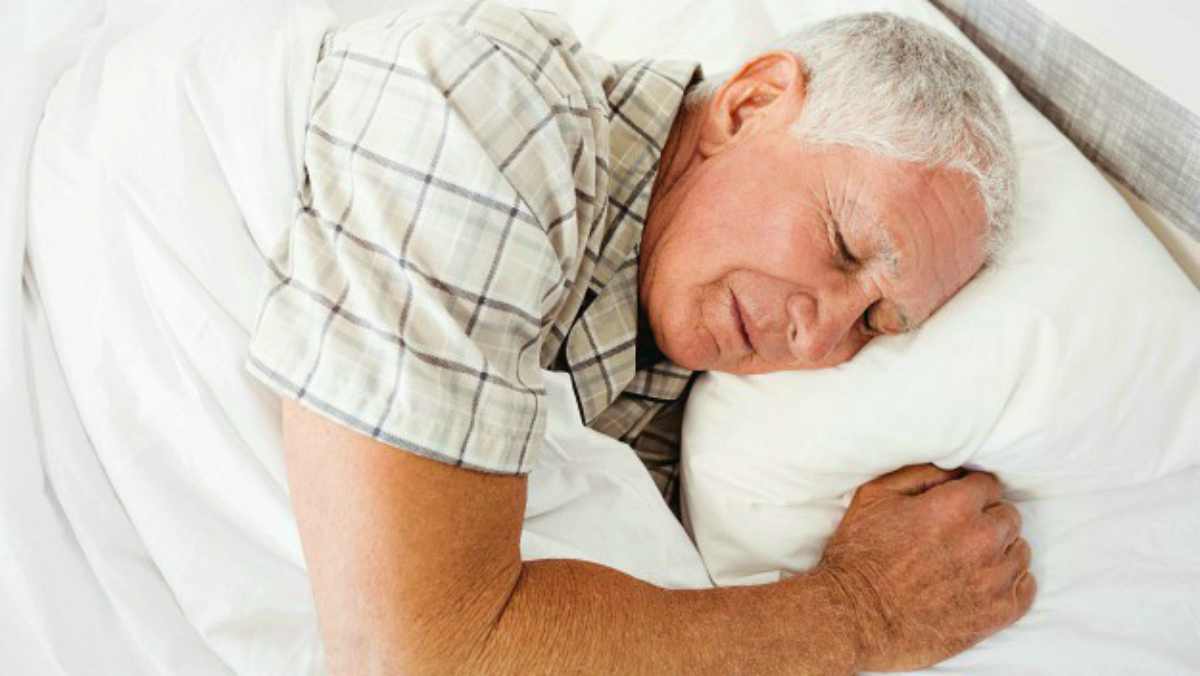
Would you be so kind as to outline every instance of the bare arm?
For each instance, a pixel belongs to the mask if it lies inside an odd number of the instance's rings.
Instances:
[[[526,480],[462,470],[391,448],[284,401],[284,427],[289,479],[331,669],[333,674],[452,673],[806,673],[837,674],[894,661],[888,653],[901,652],[913,659],[942,658],[981,637],[953,642],[952,651],[925,645],[959,637],[957,631],[931,627],[938,638],[903,636],[886,629],[915,605],[910,598],[891,598],[893,582],[887,573],[863,583],[858,554],[841,554],[815,572],[770,585],[690,591],[660,589],[603,566],[568,560],[521,562],[519,544],[526,495]],[[943,564],[968,565],[952,556],[916,572],[920,581],[945,586],[961,606],[965,574],[949,572]],[[979,603],[987,611],[986,634],[1010,622],[1024,609]],[[963,625],[963,612],[929,608],[932,615]],[[862,529],[870,536],[873,528],[896,529],[891,522]],[[911,537],[901,547],[921,550]],[[1010,587],[1018,575],[1006,569]]]

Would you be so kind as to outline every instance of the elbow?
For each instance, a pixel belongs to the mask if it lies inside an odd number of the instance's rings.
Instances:
[[[488,583],[478,580],[457,589],[429,590],[440,597],[437,601],[418,599],[397,604],[405,610],[387,622],[367,617],[357,618],[336,637],[327,632],[331,640],[327,649],[327,659],[331,676],[377,676],[399,674],[416,676],[454,674],[498,674],[513,673],[515,668],[511,624],[506,619],[510,603],[518,588],[524,567],[518,563],[516,570]]]

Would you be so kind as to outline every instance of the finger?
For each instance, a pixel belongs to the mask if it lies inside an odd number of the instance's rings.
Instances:
[[[1033,574],[1025,570],[1011,580],[1001,593],[1007,597],[992,606],[994,613],[988,614],[992,621],[990,625],[994,630],[1013,624],[1028,612],[1034,600],[1037,590],[1037,584]]]
[[[980,586],[995,594],[997,598],[1012,598],[1016,586],[1022,576],[1028,573],[1032,554],[1031,548],[1024,539],[1018,538],[999,560],[987,566],[985,570],[981,572],[985,580]],[[1004,608],[1011,609],[1011,605]]]
[[[1019,537],[1006,551],[1003,565],[1008,569],[1009,573],[1008,579],[1011,584],[1016,584],[1021,576],[1027,573],[1031,562],[1032,550],[1027,541]]]
[[[1018,617],[1022,616],[1030,609],[1037,592],[1037,585],[1034,576],[1027,571],[1018,577],[1016,584],[1014,586],[1014,593],[1018,611],[1017,613]]]
[[[997,533],[997,541],[1005,555],[1020,535],[1022,520],[1020,513],[1011,503],[1001,501],[984,508],[984,514],[991,522]]]
[[[917,495],[935,487],[963,476],[966,472],[962,469],[944,470],[931,464],[905,466],[887,474],[881,476],[866,484],[861,488],[873,491],[900,493],[907,495]]]
[[[959,491],[963,492],[955,498],[962,498],[981,511],[985,508],[1000,501],[1002,494],[1002,489],[997,479],[990,473],[975,471],[968,471],[962,478],[939,485],[929,492],[934,493],[948,491]]]

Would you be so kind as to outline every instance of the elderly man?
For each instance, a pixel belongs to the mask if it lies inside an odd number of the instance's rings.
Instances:
[[[1008,216],[1012,163],[1006,126],[987,81],[966,54],[926,28],[882,14],[822,23],[748,62],[723,82],[703,82],[696,63],[652,61],[613,65],[588,54],[555,16],[479,2],[414,10],[359,24],[326,37],[316,72],[297,217],[269,263],[277,282],[265,299],[247,363],[251,372],[282,395],[289,480],[333,673],[846,673],[861,669],[909,669],[937,662],[1012,622],[1027,609],[1035,592],[1017,516],[991,476],[921,467],[898,470],[861,488],[817,570],[767,586],[686,591],[659,589],[603,566],[565,559],[522,563],[519,547],[528,471],[535,466],[546,425],[542,368],[569,371],[584,421],[637,447],[670,502],[674,495],[672,427],[692,372],[709,368],[744,373],[831,366],[852,358],[873,336],[915,328],[973,276],[998,242]]]

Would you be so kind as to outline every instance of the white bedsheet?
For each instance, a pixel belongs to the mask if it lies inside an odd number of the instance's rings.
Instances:
[[[44,45],[36,67],[16,80],[29,105],[6,109],[0,296],[0,405],[6,427],[0,491],[0,672],[27,674],[300,674],[321,672],[315,620],[283,477],[276,401],[240,369],[260,295],[257,245],[268,241],[288,219],[306,67],[317,37],[335,18],[317,2],[242,2],[201,6],[185,15],[170,15],[168,3],[145,1],[76,4],[79,19],[62,40]],[[1189,664],[1182,656],[1106,634],[1105,615],[1149,604],[1161,609],[1155,629],[1200,638],[1194,611],[1200,565],[1200,471],[1120,494],[1097,496],[1043,528],[1049,537],[1094,544],[1095,558],[1062,560],[1071,573],[1043,593],[1060,594],[1073,616],[1030,616],[1044,648],[1007,665],[1002,636],[976,653],[1013,673],[1067,673],[1073,655],[1142,653],[1154,673],[1178,673]],[[665,586],[704,587],[708,580],[686,536],[654,496],[652,484],[628,449],[580,427],[564,381],[552,377],[551,449],[532,479],[523,551],[528,558],[567,556],[600,561]],[[600,12],[595,3],[555,3],[589,44],[615,57],[647,52],[708,55],[712,70],[728,66],[753,37],[796,18],[789,2],[682,2],[645,6],[640,23],[633,12]],[[35,124],[59,70],[78,62],[55,90],[43,125],[29,214],[31,267],[21,294],[27,163]],[[273,21],[286,6],[284,30],[254,46],[239,38],[254,37],[255,21]],[[157,55],[154,66],[99,92],[100,78]],[[186,60],[206,49],[224,53],[229,63]],[[354,14],[387,3],[358,0]],[[1062,626],[1086,627],[1063,642]],[[175,96],[144,97],[166,85]],[[221,86],[241,88],[232,102]],[[652,31],[669,21],[677,31]]]

